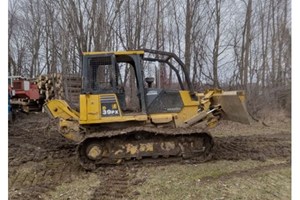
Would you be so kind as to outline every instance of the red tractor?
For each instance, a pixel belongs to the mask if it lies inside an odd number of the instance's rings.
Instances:
[[[44,98],[39,94],[39,89],[36,83],[36,82],[28,80],[26,78],[19,76],[9,76],[8,79],[8,87],[10,94],[10,102],[12,109],[12,110],[16,111],[20,110],[27,113],[31,111],[36,111],[41,110],[42,106],[44,102]]]

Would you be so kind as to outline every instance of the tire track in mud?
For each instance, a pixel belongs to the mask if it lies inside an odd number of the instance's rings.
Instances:
[[[83,170],[76,163],[76,158],[75,153],[76,145],[72,144],[65,140],[54,130],[50,130],[46,132],[42,129],[37,129],[38,126],[44,126],[46,120],[42,117],[40,121],[34,118],[38,116],[33,115],[13,125],[9,129],[8,154],[9,158],[9,170],[8,174],[9,178],[9,199],[41,199],[42,194],[55,189],[56,186],[64,183],[72,181],[72,174],[74,173],[79,176]],[[34,127],[33,131],[29,131],[30,127]],[[32,124],[32,120],[38,121]],[[23,123],[27,121],[29,123]]]
[[[74,164],[76,161],[75,156],[70,158],[58,159],[47,159],[43,161],[36,163],[26,163],[22,165],[9,168],[9,185],[10,199],[39,199],[42,194],[46,193],[51,190],[55,190],[55,188],[59,185],[72,182],[75,178],[83,176],[85,173],[85,171],[81,169],[79,165]]]
[[[31,149],[27,151],[24,151],[24,149],[12,149],[11,151],[15,152],[13,154],[17,154],[21,155],[19,156],[9,156],[9,166],[12,167],[19,166],[28,162],[40,162],[47,159],[61,159],[70,157],[75,155],[75,150],[71,149],[67,149],[49,150],[51,151],[43,150],[39,150]],[[13,153],[10,153],[10,155],[12,154]]]
[[[75,178],[82,177],[85,172],[79,165],[75,153],[76,145],[65,140],[55,131],[50,129],[49,131],[37,130],[36,127],[43,126],[47,121],[43,119],[38,124],[31,122],[29,124],[23,123],[9,129],[9,189],[10,199],[39,199],[41,194],[45,194],[49,191],[54,190],[56,186],[66,183],[72,182]],[[289,159],[291,155],[291,134],[275,133],[277,134],[261,135],[237,136],[215,137],[215,145],[212,151],[212,155],[211,160],[215,161],[222,160],[244,160],[248,159],[259,160],[265,160],[271,158],[283,157]],[[100,183],[100,187],[94,188],[93,195],[93,199],[131,199],[135,192],[134,189],[136,186],[134,182],[136,174],[139,168],[151,166],[166,166],[174,164],[198,163],[202,162],[196,158],[185,160],[170,157],[169,159],[161,158],[156,160],[152,159],[148,159],[137,161],[130,161],[118,166],[101,166],[93,172],[99,177]],[[41,118],[37,116],[32,116],[29,120],[37,121]],[[257,171],[244,171],[245,174]],[[32,131],[29,131],[31,126],[36,128]],[[234,173],[227,176],[239,176]],[[260,171],[265,169],[256,169]],[[53,127],[57,126],[56,122]]]
[[[261,166],[249,169],[236,171],[231,172],[223,174],[219,176],[215,177],[210,176],[202,177],[200,182],[199,185],[210,184],[214,181],[225,181],[230,179],[234,177],[246,177],[253,176],[267,172],[285,168],[292,166],[290,162],[284,162],[286,163],[272,164],[264,166]]]
[[[286,134],[279,133],[277,134],[261,135],[239,136],[215,137],[215,145],[212,151],[212,160],[247,160],[245,159],[259,160],[263,161],[270,158],[274,158],[278,157],[290,159],[291,155],[291,134]]]
[[[8,152],[9,160],[9,166],[18,166],[26,163],[31,161],[34,162],[40,162],[49,158],[53,159],[66,158],[73,156],[75,152],[76,145],[67,141],[60,136],[55,130],[51,130],[46,133],[44,129],[35,129],[35,131],[25,131],[31,127],[30,122],[29,123],[15,124],[9,128]],[[46,120],[41,120],[41,124]],[[28,120],[32,120],[34,119],[29,118]]]
[[[9,188],[20,188],[30,186],[47,184],[51,185],[56,184],[63,181],[68,181],[66,176],[70,175],[70,171],[71,165],[73,161],[61,160],[50,160],[45,162],[41,162],[34,165],[23,165],[15,167],[11,167],[9,170]]]
[[[128,167],[124,165],[122,166],[118,166],[102,167],[97,170],[98,175],[101,180],[100,186],[95,189],[92,200],[121,199],[131,199],[130,197],[132,194],[131,187],[131,181],[134,178],[137,171],[135,168],[128,168]]]
[[[290,167],[291,145],[291,136],[288,134],[278,134],[266,135],[234,136],[215,138],[215,145],[212,151],[211,159],[212,161],[216,160],[245,160],[249,159],[256,160],[261,160],[261,161],[272,158],[287,158],[287,162],[278,164],[274,164],[241,171],[236,171],[217,177],[204,177],[200,184],[211,183],[211,181],[224,181],[234,177],[245,177],[283,168]],[[105,177],[101,183],[100,187],[95,190],[94,197],[93,199],[131,199],[135,192],[133,190],[136,181],[144,182],[144,180],[139,180],[135,178],[135,174],[138,170],[140,168],[152,166],[166,166],[178,163],[181,164],[191,164],[202,163],[202,159],[195,158],[184,160],[182,158],[173,158],[145,159],[138,161],[130,161],[125,164],[127,165],[116,166],[102,169],[99,174],[99,178]],[[132,168],[132,172],[128,170]]]

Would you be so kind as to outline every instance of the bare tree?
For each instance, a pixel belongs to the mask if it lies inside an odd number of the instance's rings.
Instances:
[[[9,0],[8,35],[8,70],[10,75],[21,75],[31,77],[35,77],[43,73],[53,73],[57,72],[79,74],[81,72],[79,55],[84,51],[103,51],[126,50],[145,48],[151,48],[170,51],[177,54],[185,63],[193,84],[198,89],[205,87],[217,87],[235,89],[247,89],[250,95],[257,96],[262,93],[267,96],[272,91],[276,91],[273,96],[276,100],[282,88],[289,91],[291,83],[291,19],[290,0],[244,0],[240,1],[228,0],[201,1],[197,0],[163,0],[118,0],[114,1],[104,0],[55,0],[51,1],[25,0]],[[175,84],[173,74],[169,70],[162,68],[157,75],[164,86]],[[124,83],[134,88],[134,73],[128,65],[124,72],[125,76]],[[134,90],[131,95],[135,95]]]
[[[221,2],[220,0],[216,0],[215,3],[215,13],[216,29],[214,45],[213,50],[213,86],[217,88],[219,88],[218,71],[218,64],[219,54],[220,36],[220,27],[221,13],[220,15],[221,7]]]
[[[242,40],[241,59],[240,73],[241,84],[245,90],[247,90],[248,78],[249,61],[251,44],[251,25],[252,5],[252,0],[248,0],[246,12],[244,25],[243,29]]]

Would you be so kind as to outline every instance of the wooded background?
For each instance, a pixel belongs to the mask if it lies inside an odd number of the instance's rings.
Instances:
[[[290,111],[291,105],[291,0],[113,0],[9,0],[8,4],[8,70],[9,75],[20,75],[33,78],[46,73],[81,74],[79,53],[87,51],[112,51],[148,48],[173,52],[179,56],[185,63],[193,84],[198,91],[207,88],[218,87],[226,90],[241,89],[246,90],[248,98],[248,105],[254,114],[263,108],[267,107],[271,109],[282,108]]]

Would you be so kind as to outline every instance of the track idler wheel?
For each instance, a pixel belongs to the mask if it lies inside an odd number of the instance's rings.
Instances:
[[[102,144],[98,142],[92,141],[87,140],[79,144],[77,148],[77,150],[78,156],[81,166],[87,170],[92,170],[96,169],[96,165],[97,161],[101,160],[106,153],[107,152]]]
[[[100,160],[104,151],[99,144],[95,143],[92,143],[88,145],[86,149],[86,154],[89,159],[94,160]]]

